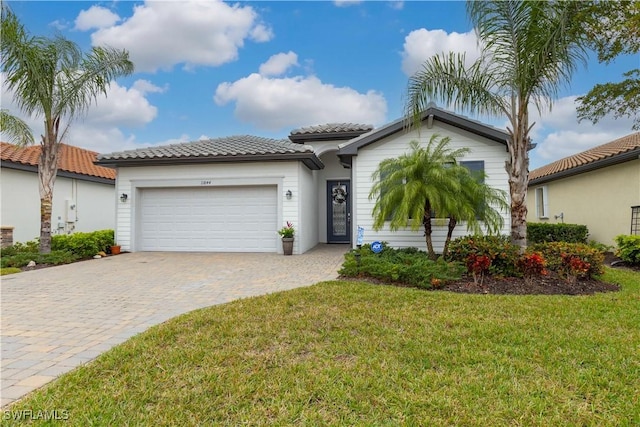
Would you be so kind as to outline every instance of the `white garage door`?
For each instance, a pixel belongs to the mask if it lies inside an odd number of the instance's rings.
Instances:
[[[230,252],[276,252],[277,237],[276,230],[277,207],[275,186],[211,187],[145,189],[141,191],[139,228],[141,237],[140,250],[147,251]]]

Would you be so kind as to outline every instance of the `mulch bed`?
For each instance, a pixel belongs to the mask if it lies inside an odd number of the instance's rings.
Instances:
[[[467,277],[453,283],[449,283],[441,288],[443,290],[461,293],[484,294],[549,295],[590,295],[599,292],[605,292],[620,291],[619,285],[604,282],[592,279],[588,280],[578,280],[573,283],[570,283],[563,279],[554,275],[550,275],[538,277],[528,283],[522,278],[513,278],[515,277],[501,278],[485,277],[482,284],[475,284],[471,277]]]
[[[571,283],[551,272],[547,275],[538,277],[527,283],[523,278],[511,277],[503,278],[485,277],[482,284],[475,284],[472,276],[465,276],[461,279],[447,284],[437,289],[451,292],[473,294],[502,294],[525,295],[590,295],[601,292],[615,292],[621,290],[619,285],[593,279],[585,280],[578,280]],[[640,265],[629,265],[623,262],[611,253],[606,253],[604,262],[606,266],[617,269],[625,269],[640,272]],[[376,279],[360,277],[355,280],[362,280],[377,284],[390,284]],[[409,286],[402,283],[393,283],[392,285],[404,287]],[[343,277],[345,281],[355,279]]]

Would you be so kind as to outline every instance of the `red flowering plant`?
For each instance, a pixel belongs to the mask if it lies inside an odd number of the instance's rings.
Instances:
[[[562,264],[560,268],[561,274],[565,277],[568,282],[573,283],[579,278],[588,277],[589,272],[591,268],[591,264],[583,260],[579,257],[575,255],[563,253],[561,255]]]
[[[474,283],[482,285],[485,273],[487,272],[491,264],[491,260],[488,256],[484,255],[471,254],[467,257],[466,264],[468,272],[472,274],[474,279]]]
[[[278,230],[278,234],[283,238],[293,238],[294,236],[295,230],[292,223],[289,221],[287,221],[286,226]]]
[[[547,275],[548,273],[546,269],[546,261],[542,254],[538,252],[533,252],[529,253],[526,253],[519,258],[517,262],[517,266],[522,273],[526,283],[530,284],[534,277],[538,276]]]

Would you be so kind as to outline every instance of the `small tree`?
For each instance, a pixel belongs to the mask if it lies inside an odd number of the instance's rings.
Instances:
[[[410,151],[397,158],[387,159],[381,162],[372,177],[374,184],[369,195],[370,200],[377,199],[373,211],[374,222],[373,229],[380,230],[387,220],[392,231],[409,226],[413,230],[424,228],[427,250],[430,258],[436,258],[432,240],[431,212],[445,211],[447,206],[455,206],[455,199],[460,190],[460,184],[452,166],[456,164],[456,158],[461,157],[470,151],[466,148],[453,150],[448,147],[450,138],[433,134],[426,147],[422,147],[418,141],[410,141]]]
[[[0,43],[2,56],[2,70],[6,75],[5,84],[14,94],[14,98],[19,108],[27,115],[35,114],[44,118],[44,133],[41,139],[41,154],[38,169],[41,212],[40,253],[51,252],[51,219],[53,192],[58,164],[58,151],[72,121],[84,113],[100,94],[104,94],[113,79],[132,73],[134,68],[126,51],[109,48],[95,47],[87,54],[83,54],[76,44],[62,37],[51,38],[31,36],[7,6],[2,2],[1,21],[2,38]],[[5,129],[5,114],[1,128]]]

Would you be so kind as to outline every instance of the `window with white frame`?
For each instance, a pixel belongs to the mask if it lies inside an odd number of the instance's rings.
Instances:
[[[547,187],[543,186],[536,188],[535,193],[536,213],[536,217],[540,219],[548,219],[548,200]]]

